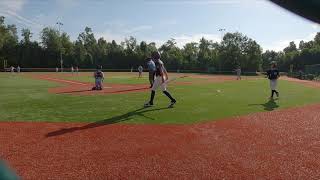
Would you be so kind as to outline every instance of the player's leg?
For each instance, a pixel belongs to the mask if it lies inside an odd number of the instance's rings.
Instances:
[[[270,98],[273,98],[275,92],[276,84],[276,80],[270,80],[270,84],[271,94]]]
[[[150,98],[149,102],[144,105],[146,107],[148,107],[153,106],[154,102],[155,92],[161,84],[161,78],[159,75],[155,80],[152,87],[151,92]]]
[[[94,90],[98,90],[99,88],[99,78],[96,78],[95,81],[95,86]]]
[[[154,74],[151,70],[151,72],[149,72],[149,76],[150,88],[152,88],[154,81]]]
[[[98,90],[102,90],[102,78],[98,78]]]
[[[274,92],[275,92],[277,97],[279,97],[279,92],[277,90],[277,79],[275,79],[274,82]]]
[[[167,83],[162,83],[161,85],[161,89],[164,94],[171,100],[169,107],[174,107],[172,106],[176,103],[176,99],[173,98],[171,94],[167,91],[166,84]]]

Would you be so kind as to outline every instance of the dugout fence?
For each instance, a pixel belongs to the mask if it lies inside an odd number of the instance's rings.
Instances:
[[[315,64],[313,65],[306,65],[305,68],[305,73],[308,74],[320,75],[320,64]]]

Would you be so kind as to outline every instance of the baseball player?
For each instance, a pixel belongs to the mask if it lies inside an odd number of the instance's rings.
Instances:
[[[71,66],[71,71],[73,75],[74,72],[74,68],[75,67]]]
[[[139,74],[139,78],[143,77],[142,76],[143,68],[141,65],[138,67]]]
[[[21,70],[20,66],[17,66],[17,73],[20,73],[21,71]]]
[[[101,67],[102,66],[97,66],[96,71],[94,73],[95,83],[95,87],[92,88],[92,90],[102,90],[103,88],[104,73],[102,72]]]
[[[163,92],[171,101],[171,102],[168,107],[170,108],[173,107],[176,102],[176,101],[167,90],[165,81],[168,79],[168,74],[164,66],[164,63],[160,60],[161,56],[159,52],[157,51],[152,53],[152,58],[154,61],[156,69],[155,74],[156,78],[155,79],[151,90],[151,94],[150,101],[143,106],[148,107],[154,106],[153,105],[154,98],[155,94],[155,92],[160,86],[160,88]]]
[[[239,65],[235,71],[237,75],[237,80],[241,80],[241,68]]]
[[[10,72],[13,73],[14,73],[15,68],[12,66],[10,68]]]
[[[273,99],[274,93],[276,93],[276,96],[279,97],[279,92],[277,90],[277,80],[280,76],[280,74],[276,67],[276,63],[274,62],[272,62],[271,65],[271,69],[267,71],[267,76],[270,81],[271,95],[270,99]]]
[[[152,86],[154,82],[155,75],[155,71],[156,69],[155,64],[152,58],[147,58],[148,63],[147,61],[148,68],[149,74],[150,89],[151,87],[152,89]]]

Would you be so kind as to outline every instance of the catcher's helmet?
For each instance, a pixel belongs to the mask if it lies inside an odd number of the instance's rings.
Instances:
[[[154,51],[152,54],[152,58],[156,60],[160,59],[161,57],[161,55],[159,51]]]

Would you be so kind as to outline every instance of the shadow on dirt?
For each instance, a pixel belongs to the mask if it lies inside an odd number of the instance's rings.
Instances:
[[[268,111],[272,111],[278,108],[279,106],[274,99],[269,99],[269,101],[265,103],[261,104],[249,104],[249,106],[263,106],[264,108],[264,110]]]
[[[140,108],[121,115],[116,116],[106,119],[90,123],[84,126],[67,128],[66,129],[62,129],[48,133],[47,135],[46,133],[46,137],[52,137],[66,134],[67,133],[71,133],[77,131],[89,129],[98,127],[108,125],[130,120],[135,116],[141,116],[149,119],[154,120],[153,118],[145,116],[144,113],[148,112],[157,111],[161,110],[168,109],[168,107],[165,107],[163,108],[150,109],[146,108]]]

